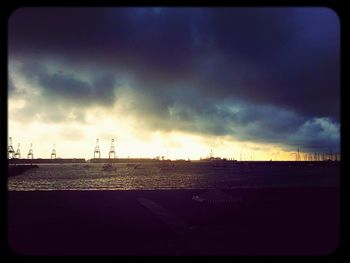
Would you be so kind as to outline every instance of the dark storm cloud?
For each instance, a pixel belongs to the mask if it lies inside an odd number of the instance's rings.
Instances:
[[[178,94],[169,92],[165,94],[158,93],[158,94],[151,92],[149,88],[147,93],[139,93],[138,90],[133,90],[132,100],[128,101],[130,109],[128,113],[139,117],[138,122],[140,133],[147,130],[172,131],[178,130],[189,132],[194,132],[206,136],[231,136],[239,140],[270,143],[281,145],[283,147],[294,151],[298,146],[304,151],[319,151],[331,149],[335,150],[339,150],[339,125],[336,120],[329,118],[319,118],[300,115],[290,110],[285,109],[272,105],[258,105],[238,100],[224,100],[220,99],[206,98],[197,103],[196,98],[201,97],[197,89],[189,90],[186,94],[187,98],[183,98]]]
[[[260,8],[164,8],[157,11],[150,8],[81,9],[49,8],[34,9],[24,8],[14,13],[10,20],[9,46],[11,54],[19,56],[30,54],[62,56],[73,63],[89,63],[116,64],[131,68],[145,78],[163,78],[172,80],[182,78],[199,79],[201,89],[211,96],[237,96],[260,103],[268,102],[293,109],[305,114],[338,118],[339,112],[339,25],[335,12],[324,8]],[[251,70],[258,67],[257,73]],[[217,91],[214,95],[212,89]]]
[[[310,148],[331,136],[324,125],[315,130],[320,124],[310,121],[325,118],[325,122],[337,126],[339,119],[339,22],[334,12],[324,8],[114,8],[107,9],[100,8],[21,8],[12,15],[9,22],[9,54],[15,60],[24,61],[21,71],[28,78],[36,80],[45,97],[58,101],[62,99],[79,103],[81,107],[94,104],[111,105],[116,101],[115,88],[127,80],[131,83],[134,100],[131,104],[131,113],[141,116],[145,125],[154,128],[168,130],[177,129],[219,135],[230,135],[249,140],[307,144],[310,136]],[[60,64],[64,70],[49,71],[43,61]],[[231,100],[233,105],[240,105],[235,113],[227,107],[220,106]],[[79,74],[88,72],[88,78],[82,78]],[[309,131],[315,132],[313,137]]]
[[[54,100],[54,101],[59,100],[85,106],[104,103],[107,107],[114,103],[115,99],[114,89],[119,84],[116,80],[116,76],[105,72],[93,74],[84,78],[77,75],[78,70],[76,68],[74,71],[61,68],[52,70],[49,70],[49,65],[35,61],[29,60],[22,60],[19,69],[23,76],[42,92],[44,97]]]
[[[55,73],[53,74],[41,74],[38,76],[39,80],[39,84],[42,86],[44,91],[50,93],[54,96],[58,96],[63,97],[70,98],[78,100],[85,97],[81,94],[91,94],[91,86],[86,82],[74,78],[74,76],[61,73]]]
[[[114,103],[114,90],[115,80],[114,76],[108,75],[102,76],[95,79],[91,83],[87,81],[81,80],[72,74],[59,72],[51,74],[43,73],[38,76],[38,83],[42,88],[44,92],[47,92],[48,97],[60,98],[72,100],[77,104],[97,104],[102,103],[108,106]]]

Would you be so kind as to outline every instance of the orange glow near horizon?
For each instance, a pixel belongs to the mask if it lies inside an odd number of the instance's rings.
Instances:
[[[93,153],[95,146],[96,139],[98,138],[101,152],[101,158],[108,158],[108,154],[111,144],[111,139],[115,139],[116,158],[154,158],[164,156],[164,158],[173,160],[180,159],[186,159],[196,160],[209,157],[211,149],[215,158],[216,157],[239,160],[295,160],[295,155],[289,151],[285,151],[277,146],[246,142],[240,142],[227,138],[208,136],[178,132],[145,131],[141,133],[126,121],[118,121],[119,125],[111,126],[112,119],[105,118],[99,121],[98,125],[70,123],[54,124],[36,122],[28,124],[23,124],[9,120],[9,128],[8,133],[12,138],[12,144],[16,150],[18,142],[21,146],[22,158],[26,158],[31,143],[33,144],[34,158],[50,158],[51,151],[54,143],[58,157],[63,158],[82,158],[89,159],[93,158]]]

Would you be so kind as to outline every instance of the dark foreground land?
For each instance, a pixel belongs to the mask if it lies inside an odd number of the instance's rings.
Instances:
[[[232,197],[231,202],[217,202],[211,203],[192,200],[193,195],[202,195],[209,190],[88,191],[8,192],[9,211],[8,216],[8,234],[9,246],[15,253],[23,255],[323,255],[332,253],[337,248],[339,237],[339,189],[322,187],[295,187],[281,188],[265,188],[224,190],[223,192]]]

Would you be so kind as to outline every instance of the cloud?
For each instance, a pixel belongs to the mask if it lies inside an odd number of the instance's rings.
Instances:
[[[240,140],[270,142],[292,147],[305,145],[306,149],[313,149],[321,144],[336,148],[339,140],[339,103],[340,99],[339,74],[339,22],[335,12],[325,8],[90,8],[21,8],[11,16],[9,24],[9,49],[10,61],[16,61],[21,65],[13,75],[24,78],[38,93],[14,116],[40,117],[42,121],[61,122],[69,120],[84,121],[87,110],[92,107],[112,108],[121,106],[128,115],[136,117],[142,130],[184,131],[211,136],[231,136]],[[10,83],[10,98],[16,97],[13,87],[18,82],[13,78]]]
[[[306,149],[310,151],[340,151],[340,125],[328,118],[313,118],[303,123],[298,129],[297,133],[291,135],[291,141],[302,146]]]
[[[8,92],[11,96],[14,92],[15,94],[16,88],[14,84],[12,79],[10,78],[12,77],[9,77],[8,82]]]
[[[207,96],[225,96],[236,97],[258,103],[268,103],[286,107],[305,115],[325,116],[339,119],[339,111],[340,89],[339,85],[340,37],[340,27],[338,18],[332,10],[325,8],[163,8],[159,14],[153,8],[100,8],[94,9],[74,8],[21,8],[11,16],[9,27],[9,45],[10,55],[21,59],[32,56],[64,61],[73,64],[75,68],[88,67],[96,67],[100,71],[102,67],[121,67],[145,81],[163,80],[163,82],[172,82],[182,79],[190,82],[197,81],[198,87]]]
[[[83,130],[76,127],[65,127],[60,130],[60,135],[64,140],[75,141],[82,139],[85,137],[85,134]]]

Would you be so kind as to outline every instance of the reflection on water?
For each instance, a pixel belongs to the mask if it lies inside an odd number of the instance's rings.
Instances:
[[[213,167],[212,165],[203,163],[195,163],[177,164],[173,167],[163,167],[158,164],[144,164],[138,165],[122,163],[113,164],[113,167],[104,167],[104,164],[51,164],[39,165],[39,169],[31,169],[18,176],[8,178],[8,189],[16,191],[55,190],[124,190],[141,189],[145,190],[154,189],[201,189],[217,187],[223,188],[275,186],[295,185],[306,186],[337,186],[339,181],[339,166],[309,167],[270,166],[260,165],[253,166],[249,165],[234,165],[227,167]]]

